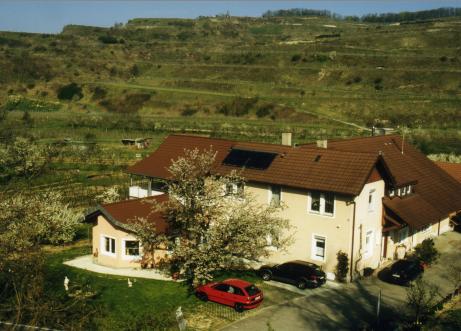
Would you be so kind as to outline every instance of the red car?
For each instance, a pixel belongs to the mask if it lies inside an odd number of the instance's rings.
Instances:
[[[258,307],[263,300],[263,292],[253,284],[239,279],[228,279],[221,282],[214,282],[201,286],[196,289],[196,296],[203,301],[212,301],[233,307],[237,312],[241,312],[245,309],[250,309]]]

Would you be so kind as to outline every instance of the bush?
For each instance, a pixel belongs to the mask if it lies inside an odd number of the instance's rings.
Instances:
[[[264,104],[257,109],[256,114],[258,118],[266,117],[266,116],[270,115],[273,109],[274,109],[274,105],[272,104]]]
[[[126,95],[123,99],[116,98],[112,99],[106,99],[101,101],[100,105],[106,108],[109,112],[128,113],[135,113],[151,98],[151,94],[145,93],[134,93]]]
[[[345,282],[346,280],[349,269],[349,261],[347,253],[345,253],[341,251],[340,250],[337,254],[337,263],[335,272],[337,280],[340,282]]]
[[[57,97],[61,100],[72,100],[75,98],[78,100],[82,98],[83,98],[83,94],[82,89],[80,86],[75,83],[70,83],[70,84],[63,86],[58,89]]]
[[[434,242],[432,238],[428,238],[424,240],[423,241],[423,242],[419,244],[415,247],[415,257],[420,261],[424,263],[429,265],[433,263],[438,259],[439,255],[439,253],[435,247]]]
[[[227,116],[235,116],[240,117],[248,114],[254,105],[258,102],[258,98],[246,98],[238,97],[229,104],[227,103],[220,104],[217,108],[217,112],[223,114]]]
[[[194,108],[187,106],[182,110],[181,115],[184,116],[191,116],[198,112],[198,110]]]
[[[302,57],[301,54],[294,54],[291,59],[292,62],[299,62],[297,61],[301,60]]]
[[[98,39],[100,41],[103,43],[108,44],[114,44],[118,43],[117,37],[116,39],[115,37],[108,35],[102,35],[104,36],[99,36]]]

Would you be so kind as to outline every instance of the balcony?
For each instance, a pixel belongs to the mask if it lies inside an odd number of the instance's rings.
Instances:
[[[137,198],[144,198],[150,196],[155,196],[164,194],[164,192],[152,190],[149,191],[148,189],[140,187],[141,186],[130,186],[129,189],[129,197],[130,199]]]

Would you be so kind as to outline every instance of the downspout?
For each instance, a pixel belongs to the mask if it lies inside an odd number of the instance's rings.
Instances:
[[[354,243],[355,227],[356,209],[356,203],[355,201],[351,202],[354,204],[353,213],[352,232],[352,240],[351,249],[350,268],[350,281],[352,281],[353,273],[353,269],[354,251]]]

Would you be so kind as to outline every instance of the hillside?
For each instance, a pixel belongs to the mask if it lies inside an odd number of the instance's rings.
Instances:
[[[231,137],[250,136],[254,139],[273,141],[279,138],[279,133],[288,130],[295,132],[295,141],[308,141],[323,137],[335,137],[370,134],[365,128],[373,125],[389,127],[408,127],[410,136],[424,152],[461,152],[461,18],[451,18],[406,24],[383,24],[340,21],[314,17],[286,17],[252,18],[218,17],[192,20],[178,19],[133,19],[126,24],[108,29],[82,26],[67,26],[57,35],[0,32],[0,105],[9,110],[30,110],[35,124],[29,131],[45,141],[67,137],[82,139],[83,132],[93,131],[99,139],[115,142],[132,130],[144,132],[144,136],[175,131],[189,131]],[[59,89],[74,81],[77,93],[64,91],[58,99]],[[12,111],[7,120],[19,124],[20,112]],[[115,134],[112,129],[123,130]]]

